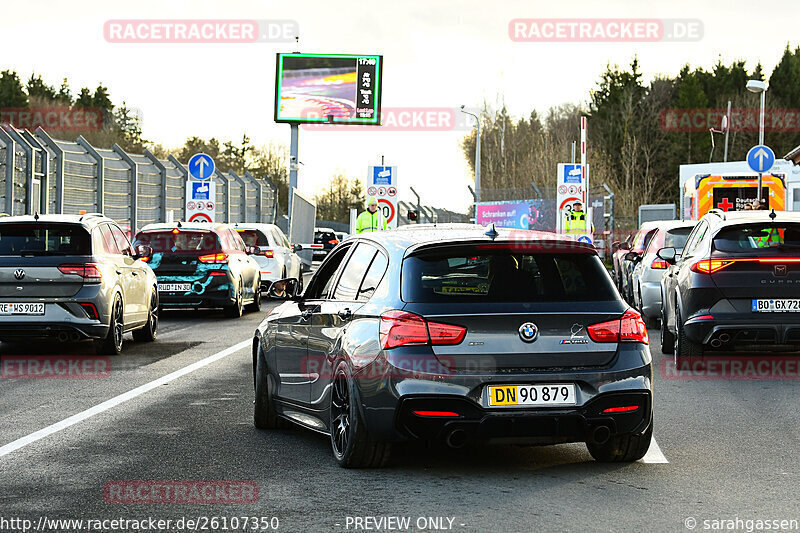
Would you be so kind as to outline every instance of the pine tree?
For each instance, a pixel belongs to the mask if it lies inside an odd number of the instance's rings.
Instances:
[[[0,109],[11,108],[28,108],[28,98],[21,81],[15,71],[5,70],[0,73]]]

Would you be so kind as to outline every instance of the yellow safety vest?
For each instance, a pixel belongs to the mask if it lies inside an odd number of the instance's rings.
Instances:
[[[564,228],[567,234],[583,234],[588,232],[590,233],[594,231],[594,225],[590,223],[590,229],[587,228],[586,219],[586,213],[582,211],[580,212],[570,212],[566,219]]]
[[[363,211],[357,218],[356,225],[356,232],[357,234],[382,230],[387,230],[387,225],[385,220],[383,217],[382,213],[379,208],[375,213],[372,213],[368,210]]]

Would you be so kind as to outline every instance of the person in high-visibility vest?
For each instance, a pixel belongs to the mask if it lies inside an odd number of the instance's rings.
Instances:
[[[583,211],[581,202],[575,202],[571,211],[566,218],[564,225],[564,229],[567,234],[579,235],[586,234],[590,234],[594,232],[594,226],[592,222],[587,223],[586,217],[586,213]]]
[[[387,224],[380,209],[378,207],[378,203],[376,197],[369,197],[366,203],[367,209],[358,215],[356,222],[356,234],[367,232],[379,231],[387,229]]]

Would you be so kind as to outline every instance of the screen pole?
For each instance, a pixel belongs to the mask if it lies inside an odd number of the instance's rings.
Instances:
[[[293,198],[293,190],[297,188],[298,184],[298,180],[297,173],[299,165],[298,157],[299,145],[299,123],[294,122],[290,124],[291,137],[290,146],[289,186],[288,193],[288,202],[287,211],[289,218],[287,222],[287,235],[290,231],[292,202]]]

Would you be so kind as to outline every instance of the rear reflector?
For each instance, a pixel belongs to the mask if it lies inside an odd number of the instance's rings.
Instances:
[[[636,410],[640,407],[637,404],[632,406],[624,406],[608,408],[602,411],[602,413],[612,413],[631,412]]]
[[[688,320],[712,320],[714,319],[713,315],[709,314],[705,315],[703,315],[691,318]]]
[[[88,281],[99,281],[102,277],[102,275],[96,264],[92,263],[88,263],[86,264],[67,264],[59,265],[58,268],[61,273],[66,274],[78,275]]]
[[[381,346],[385,349],[406,345],[452,345],[460,343],[466,334],[466,328],[460,326],[426,321],[423,317],[413,313],[397,310],[392,310],[381,315],[380,330],[380,336]]]
[[[214,271],[210,273],[210,276],[226,276],[227,274],[227,272],[223,271]]]
[[[653,269],[664,269],[668,268],[668,263],[665,261],[661,259],[656,259],[652,262],[651,267]]]
[[[649,339],[645,324],[639,312],[629,308],[620,319],[605,322],[589,326],[587,331],[591,339],[596,342],[630,342],[648,344]]]
[[[90,303],[81,303],[80,305],[91,319],[98,319],[99,317],[97,310],[94,304]]]
[[[459,414],[455,412],[445,411],[413,411],[413,413],[419,416],[434,417],[459,417]]]
[[[224,253],[216,253],[214,254],[202,255],[198,257],[198,260],[205,263],[228,263],[228,254]]]
[[[731,259],[704,259],[693,264],[690,269],[696,273],[712,274],[721,270],[729,266],[735,262]]]

